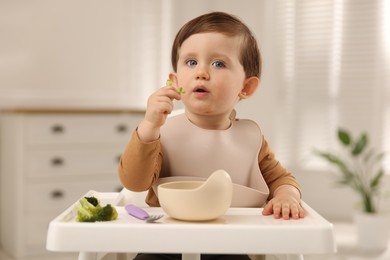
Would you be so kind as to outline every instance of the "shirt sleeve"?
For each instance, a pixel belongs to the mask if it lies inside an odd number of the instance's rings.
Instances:
[[[275,157],[275,155],[271,149],[263,135],[262,138],[262,146],[260,150],[258,159],[259,163],[259,167],[268,186],[270,191],[269,200],[273,197],[275,190],[282,185],[291,185],[297,188],[301,192],[300,186],[295,177],[285,168],[281,164]]]
[[[148,143],[143,143],[139,138],[136,129],[133,133],[129,142],[126,147],[124,152],[121,157],[118,167],[118,172],[120,180],[123,186],[128,189],[136,192],[145,191],[151,188],[154,182],[158,179],[162,163],[162,156],[160,140],[158,140]]]

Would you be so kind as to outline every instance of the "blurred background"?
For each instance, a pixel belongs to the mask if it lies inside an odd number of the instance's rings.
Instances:
[[[224,11],[237,15],[250,27],[257,38],[262,52],[263,66],[260,88],[253,98],[238,103],[238,117],[249,118],[257,121],[279,160],[295,174],[302,186],[304,200],[330,221],[351,221],[359,199],[349,189],[335,185],[335,171],[313,154],[313,149],[338,150],[336,131],[340,127],[350,130],[354,136],[364,131],[368,133],[370,145],[382,151],[390,151],[390,0],[239,0],[161,0],[117,0],[113,1],[79,0],[0,0],[0,109],[3,113],[34,110],[45,111],[144,111],[149,94],[164,85],[171,68],[170,60],[171,44],[178,29],[187,21],[203,13],[213,11]],[[384,162],[386,173],[384,187],[390,187],[390,157],[386,156]],[[385,210],[390,210],[390,200],[388,192],[380,206]]]

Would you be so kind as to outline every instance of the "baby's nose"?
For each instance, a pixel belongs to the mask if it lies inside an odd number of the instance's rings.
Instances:
[[[196,79],[201,79],[205,80],[209,79],[209,74],[207,70],[208,69],[206,69],[202,67],[198,67],[197,71],[196,72]]]

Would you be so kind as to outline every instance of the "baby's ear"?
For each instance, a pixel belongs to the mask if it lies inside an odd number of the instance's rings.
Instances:
[[[261,80],[257,77],[255,76],[247,78],[244,82],[244,85],[242,90],[240,94],[239,95],[240,98],[243,99],[247,98],[253,95],[257,89],[260,81]]]
[[[173,83],[173,86],[176,87],[178,86],[177,77],[176,73],[172,72],[169,74],[169,81],[170,79]]]

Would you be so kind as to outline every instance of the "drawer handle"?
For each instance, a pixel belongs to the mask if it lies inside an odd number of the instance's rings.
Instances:
[[[128,128],[125,124],[121,124],[116,127],[118,133],[123,133],[127,132]]]
[[[55,190],[51,192],[51,197],[54,199],[59,199],[64,197],[64,192],[60,190]]]
[[[60,134],[65,132],[65,128],[61,125],[53,125],[51,128],[52,133],[56,134]]]
[[[54,157],[51,161],[51,164],[54,166],[63,166],[64,164],[64,160],[62,158],[58,157],[55,158]]]

